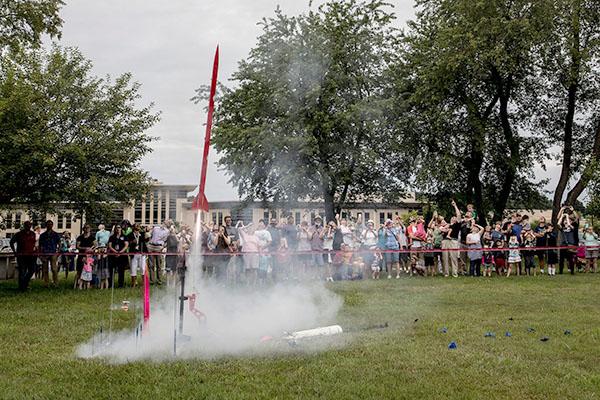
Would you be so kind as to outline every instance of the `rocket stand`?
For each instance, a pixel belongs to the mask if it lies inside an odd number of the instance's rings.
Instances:
[[[185,279],[187,267],[186,266],[186,259],[184,254],[183,260],[183,264],[180,270],[180,284],[181,290],[180,288],[179,305],[179,318],[178,335],[185,341],[189,341],[191,337],[183,335],[184,316],[184,312],[185,302],[189,300],[189,296],[185,296]]]

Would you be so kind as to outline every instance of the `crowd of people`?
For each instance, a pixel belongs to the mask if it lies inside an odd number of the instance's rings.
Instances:
[[[45,223],[44,230],[40,225],[33,228],[30,221],[25,221],[22,229],[11,238],[10,245],[17,258],[18,280],[19,289],[23,291],[28,288],[30,280],[35,277],[41,279],[46,287],[50,285],[50,273],[53,286],[57,286],[59,281],[59,273],[62,269],[67,280],[70,272],[75,272],[74,288],[87,289],[94,287],[105,289],[115,286],[120,288],[125,286],[125,270],[130,269],[131,286],[136,287],[139,283],[137,278],[148,272],[151,283],[161,285],[165,276],[169,280],[174,277],[178,266],[182,263],[183,256],[177,256],[188,251],[192,242],[192,233],[188,226],[176,227],[172,221],[168,220],[157,226],[142,226],[125,220],[108,230],[103,224],[99,224],[95,233],[89,224],[84,225],[82,234],[73,239],[69,231],[59,233],[54,230],[53,222],[49,220]]]
[[[231,217],[225,217],[223,225],[204,224],[201,237],[204,257],[203,270],[208,276],[218,279],[255,285],[271,281],[301,279],[340,280],[379,279],[383,273],[389,279],[400,278],[401,274],[431,276],[500,276],[545,274],[552,276],[563,273],[565,265],[572,275],[577,271],[596,272],[600,241],[592,226],[585,224],[580,231],[580,217],[572,207],[566,206],[560,210],[556,227],[542,217],[537,221],[530,221],[529,216],[515,213],[504,220],[482,226],[477,223],[478,215],[473,206],[468,204],[464,214],[453,201],[454,214],[448,219],[435,213],[428,222],[421,214],[410,218],[406,222],[399,216],[376,227],[374,221],[350,220],[338,216],[325,225],[319,215],[310,222],[306,219],[297,225],[291,216],[286,219],[260,220],[256,227],[239,222],[234,225]]]
[[[203,276],[218,282],[254,286],[286,280],[324,280],[328,281],[391,278],[399,279],[402,274],[430,276],[509,276],[513,275],[562,274],[566,265],[570,272],[596,272],[600,246],[600,241],[591,224],[580,227],[580,217],[571,206],[563,206],[558,214],[558,223],[556,227],[542,217],[532,222],[528,216],[514,213],[504,220],[480,226],[477,211],[470,204],[464,213],[452,201],[453,213],[449,219],[435,212],[427,222],[423,215],[417,214],[405,221],[401,216],[384,221],[378,228],[372,220],[337,218],[325,224],[319,215],[311,221],[306,217],[297,225],[292,216],[282,219],[260,220],[256,226],[239,221],[234,225],[231,217],[225,217],[223,225],[212,222],[202,225],[200,241]],[[45,285],[58,285],[59,270],[64,270],[66,279],[72,270],[76,275],[74,286],[80,289],[113,287],[116,273],[116,287],[125,286],[125,271],[129,268],[132,287],[138,285],[138,277],[148,271],[151,283],[162,284],[164,274],[168,279],[174,278],[178,269],[185,265],[193,239],[193,231],[185,225],[178,228],[169,220],[157,226],[142,226],[125,221],[108,230],[101,223],[94,233],[90,225],[85,225],[81,235],[73,239],[68,231],[61,233],[54,231],[52,221],[46,221],[44,232],[39,226],[32,230],[31,222],[26,221],[22,230],[13,236],[10,243],[16,255],[19,272],[19,289],[25,290],[33,276],[42,279]]]

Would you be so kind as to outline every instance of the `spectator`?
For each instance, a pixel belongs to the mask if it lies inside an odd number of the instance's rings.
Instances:
[[[22,230],[16,233],[10,240],[10,246],[17,259],[18,279],[18,287],[19,291],[27,291],[31,279],[35,272],[36,264],[35,266],[36,258],[34,255],[36,248],[36,235],[31,229],[31,221],[24,221]]]
[[[259,220],[257,228],[254,234],[258,240],[259,252],[259,259],[258,278],[259,282],[263,284],[266,283],[267,278],[268,274],[268,270],[270,265],[270,260],[272,257],[269,253],[268,255],[270,245],[272,241],[271,235],[267,229],[266,225],[264,220]]]
[[[46,223],[46,230],[39,236],[39,249],[43,254],[40,258],[42,262],[42,277],[47,288],[49,284],[49,279],[48,272],[50,267],[52,274],[53,287],[58,287],[58,253],[61,240],[61,236],[53,230],[53,222],[49,220]]]
[[[385,240],[385,253],[384,257],[388,266],[388,279],[392,278],[391,274],[394,268],[396,269],[396,279],[400,278],[400,260],[399,256],[400,244],[398,238],[398,228],[394,227],[392,219],[387,219],[384,228],[383,233]]]
[[[171,283],[170,280],[174,284],[174,279],[177,268],[178,257],[177,253],[179,253],[180,249],[180,242],[177,236],[175,228],[171,226],[169,234],[166,240],[166,248],[167,254],[165,257],[165,267],[167,278],[167,284]]]
[[[137,286],[137,280],[138,272],[144,277],[146,272],[147,258],[145,254],[147,251],[147,238],[144,231],[139,224],[134,224],[132,231],[126,238],[129,245],[129,253],[133,254],[130,265],[131,284],[132,288]]]
[[[325,271],[323,269],[326,263],[325,258],[326,260],[327,256],[324,252],[324,238],[325,232],[322,223],[322,219],[320,216],[316,216],[314,220],[314,224],[311,228],[309,232],[310,236],[311,250],[314,254],[311,254],[311,264],[318,269],[313,275],[315,278],[319,276],[323,277],[325,275]]]
[[[84,263],[87,259],[87,255],[94,252],[96,246],[95,237],[91,232],[91,226],[87,223],[83,228],[83,233],[77,238],[76,242],[76,246],[79,253],[77,258],[77,262],[76,271],[77,273],[74,285],[74,288],[76,288],[80,280],[83,269]]]
[[[468,253],[469,263],[469,275],[473,277],[477,277],[481,276],[481,267],[483,255],[482,248],[482,244],[481,231],[484,229],[473,221],[471,223],[471,232],[467,235],[466,240],[466,244],[469,249]]]
[[[535,238],[536,238],[535,245],[538,249],[536,252],[540,269],[540,273],[544,275],[544,271],[546,262],[546,251],[542,249],[539,249],[547,246],[547,240],[546,233],[547,227],[545,217],[541,216],[536,227],[533,231]]]
[[[69,272],[75,270],[74,263],[74,256],[69,254],[75,251],[76,247],[75,241],[71,238],[71,234],[69,231],[65,231],[61,237],[60,247],[61,257],[61,263],[65,271],[65,280],[67,280]]]
[[[99,224],[98,229],[95,235],[96,247],[97,247],[96,266],[97,276],[100,282],[99,287],[101,289],[109,287],[108,283],[109,275],[109,261],[106,254],[107,250],[108,243],[110,236],[110,232],[106,230],[104,224]]]
[[[295,276],[301,276],[306,279],[309,275],[309,271],[312,261],[312,254],[310,254],[311,248],[311,232],[309,232],[309,227],[307,221],[302,221],[298,229],[298,239],[297,252],[303,252],[302,254],[298,254],[297,257],[301,270],[296,272]]]
[[[546,258],[548,269],[548,276],[556,276],[556,266],[559,260],[558,255],[558,251],[554,247],[558,245],[557,234],[554,229],[552,223],[547,223],[547,228],[545,233],[546,245],[550,249],[548,249],[546,254]]]
[[[240,240],[242,247],[244,268],[245,272],[246,283],[248,286],[255,287],[257,283],[259,263],[259,255],[260,245],[258,237],[254,233],[250,232],[251,225],[246,226],[238,226],[238,232],[240,236]]]
[[[582,237],[583,242],[586,248],[585,258],[586,260],[586,272],[591,270],[595,273],[597,270],[597,260],[599,255],[600,249],[599,250],[600,242],[599,237],[594,231],[592,225],[585,225]]]
[[[123,233],[122,225],[116,225],[111,236],[110,235],[108,246],[108,251],[110,255],[109,262],[111,264],[110,269],[110,278],[109,278],[111,286],[114,285],[114,274],[116,269],[118,275],[118,288],[124,288],[124,275],[125,269],[128,263],[128,256],[126,255],[129,245],[127,238]]]
[[[270,260],[271,262],[271,274],[273,281],[277,281],[280,271],[279,256],[279,252],[281,248],[281,231],[278,226],[277,219],[272,218],[269,225],[267,229],[272,239],[269,245],[268,249],[271,254]]]
[[[170,231],[169,230],[171,224],[170,221],[166,221],[159,225],[154,227],[151,232],[151,237],[147,245],[149,253],[154,253],[149,256],[149,270],[150,274],[149,276],[151,283],[161,285],[162,283],[163,261],[163,257],[161,254],[166,245],[166,241]]]
[[[442,256],[442,260],[445,277],[449,277],[450,269],[454,278],[458,277],[458,268],[459,256],[457,250],[460,248],[459,243],[459,238],[462,226],[462,216],[454,200],[451,201],[455,211],[455,215],[451,218],[450,223],[442,227],[442,231],[445,236],[444,240],[442,242],[442,247],[443,251]]]
[[[572,206],[565,205],[559,211],[557,219],[559,228],[561,235],[561,246],[567,246],[571,247],[578,246],[579,243],[578,238],[578,216]],[[563,273],[565,259],[567,261],[569,270],[573,275],[575,272],[575,256],[576,250],[572,249],[560,249],[559,270],[559,274]]]

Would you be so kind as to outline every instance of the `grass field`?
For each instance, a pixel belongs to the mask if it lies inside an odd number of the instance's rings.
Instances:
[[[117,365],[75,358],[76,345],[89,339],[96,329],[102,312],[106,312],[111,296],[105,291],[78,292],[65,288],[47,290],[37,287],[25,295],[17,294],[12,283],[0,283],[0,399],[52,399],[65,398],[138,399],[333,398],[368,398],[543,399],[554,398],[591,399],[600,397],[600,275],[589,275],[527,278],[457,279],[429,278],[335,283],[328,286],[345,300],[338,321],[345,328],[355,328],[388,322],[390,328],[347,333],[348,344],[342,348],[309,354],[301,352],[269,357],[224,358],[212,361],[145,362]],[[118,312],[115,323],[118,327],[130,327],[132,313]],[[140,296],[136,290],[117,293],[116,299]],[[455,340],[459,348],[450,351],[447,344]],[[495,332],[496,338],[483,337],[487,331]],[[547,342],[539,341],[542,336],[550,337]],[[505,331],[510,331],[513,337],[504,337]],[[439,332],[447,326],[447,333]]]

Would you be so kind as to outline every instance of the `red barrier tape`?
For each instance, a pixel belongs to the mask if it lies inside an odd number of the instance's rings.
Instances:
[[[402,254],[421,253],[468,252],[473,251],[494,252],[515,250],[526,251],[570,250],[576,252],[581,246],[553,246],[555,247],[529,247],[507,248],[467,248],[463,247],[455,249],[405,249],[395,250],[373,249],[353,249],[348,252],[355,253],[397,253]],[[199,256],[235,256],[249,254],[257,254],[266,256],[273,255],[296,255],[331,254],[339,252],[344,252],[344,250],[326,250],[318,251],[314,250],[308,251],[293,251],[284,250],[280,251],[260,252],[222,252],[200,253]],[[188,252],[182,253],[155,252],[151,253],[108,253],[92,252],[91,255],[112,257],[119,256],[132,256],[136,255],[151,256],[173,256],[194,255]],[[63,256],[77,256],[91,253],[48,253],[36,252],[25,254],[14,254],[17,256],[35,256],[40,257]],[[582,246],[587,250],[600,250],[600,246]]]

